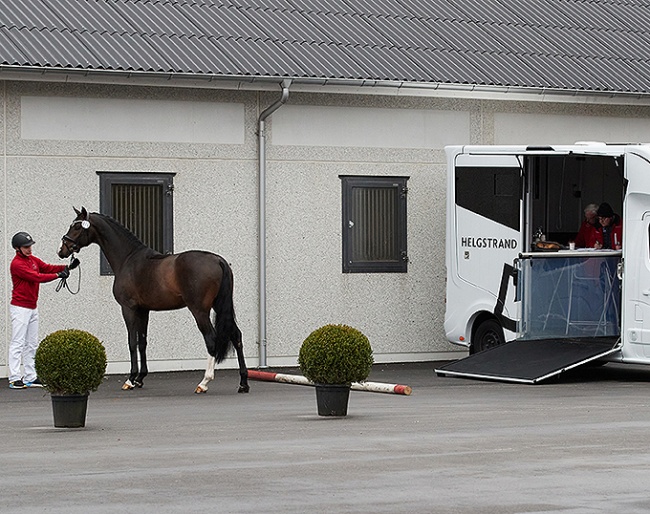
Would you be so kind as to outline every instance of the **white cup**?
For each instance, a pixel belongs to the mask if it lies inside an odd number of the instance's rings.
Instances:
[[[569,249],[571,250],[575,250],[575,243],[574,241],[570,241],[569,244]]]

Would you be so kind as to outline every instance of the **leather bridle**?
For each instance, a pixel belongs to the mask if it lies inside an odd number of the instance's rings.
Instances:
[[[79,241],[80,238],[74,239],[65,234],[62,238],[62,244],[66,247],[69,252],[74,253],[78,253],[81,248]],[[72,224],[72,226],[79,222],[84,230],[90,228],[90,222],[87,220],[75,220]],[[84,233],[82,231],[79,237]]]

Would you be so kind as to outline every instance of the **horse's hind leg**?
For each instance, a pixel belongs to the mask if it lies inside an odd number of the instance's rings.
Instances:
[[[247,368],[244,357],[242,338],[242,334],[239,328],[235,325],[233,332],[233,345],[235,348],[239,364],[240,384],[238,391],[240,393],[248,393],[250,389],[248,382],[248,377]]]
[[[203,380],[199,384],[194,392],[198,394],[207,392],[208,388],[208,383],[214,379],[216,360],[216,358],[212,356],[208,356],[206,367],[206,369]]]
[[[195,390],[195,393],[205,393],[208,389],[208,383],[214,379],[215,371],[216,357],[211,354],[215,352],[215,331],[210,319],[209,312],[203,312],[190,308],[199,329],[203,336],[209,355],[207,360],[206,369],[203,380],[198,385]]]

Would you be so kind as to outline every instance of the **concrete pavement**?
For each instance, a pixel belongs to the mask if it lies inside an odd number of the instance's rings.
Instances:
[[[650,500],[646,490],[650,477],[650,368],[615,365],[579,370],[551,383],[533,386],[437,377],[433,371],[437,363],[374,366],[369,381],[409,384],[414,389],[411,397],[352,391],[347,418],[323,418],[316,415],[315,391],[312,387],[253,381],[249,395],[237,394],[238,379],[236,370],[219,370],[206,395],[192,393],[203,372],[152,373],[141,390],[121,392],[122,376],[111,376],[90,396],[86,429],[54,429],[49,395],[42,390],[9,390],[7,380],[0,381],[0,512],[14,513],[242,513],[246,512],[319,513],[648,513]],[[275,370],[297,374],[298,370]]]

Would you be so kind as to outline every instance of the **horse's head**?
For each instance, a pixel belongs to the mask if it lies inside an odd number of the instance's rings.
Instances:
[[[78,251],[92,242],[91,233],[90,215],[83,206],[80,211],[75,208],[76,217],[73,221],[67,233],[62,238],[62,243],[58,251],[59,258],[65,258]]]

